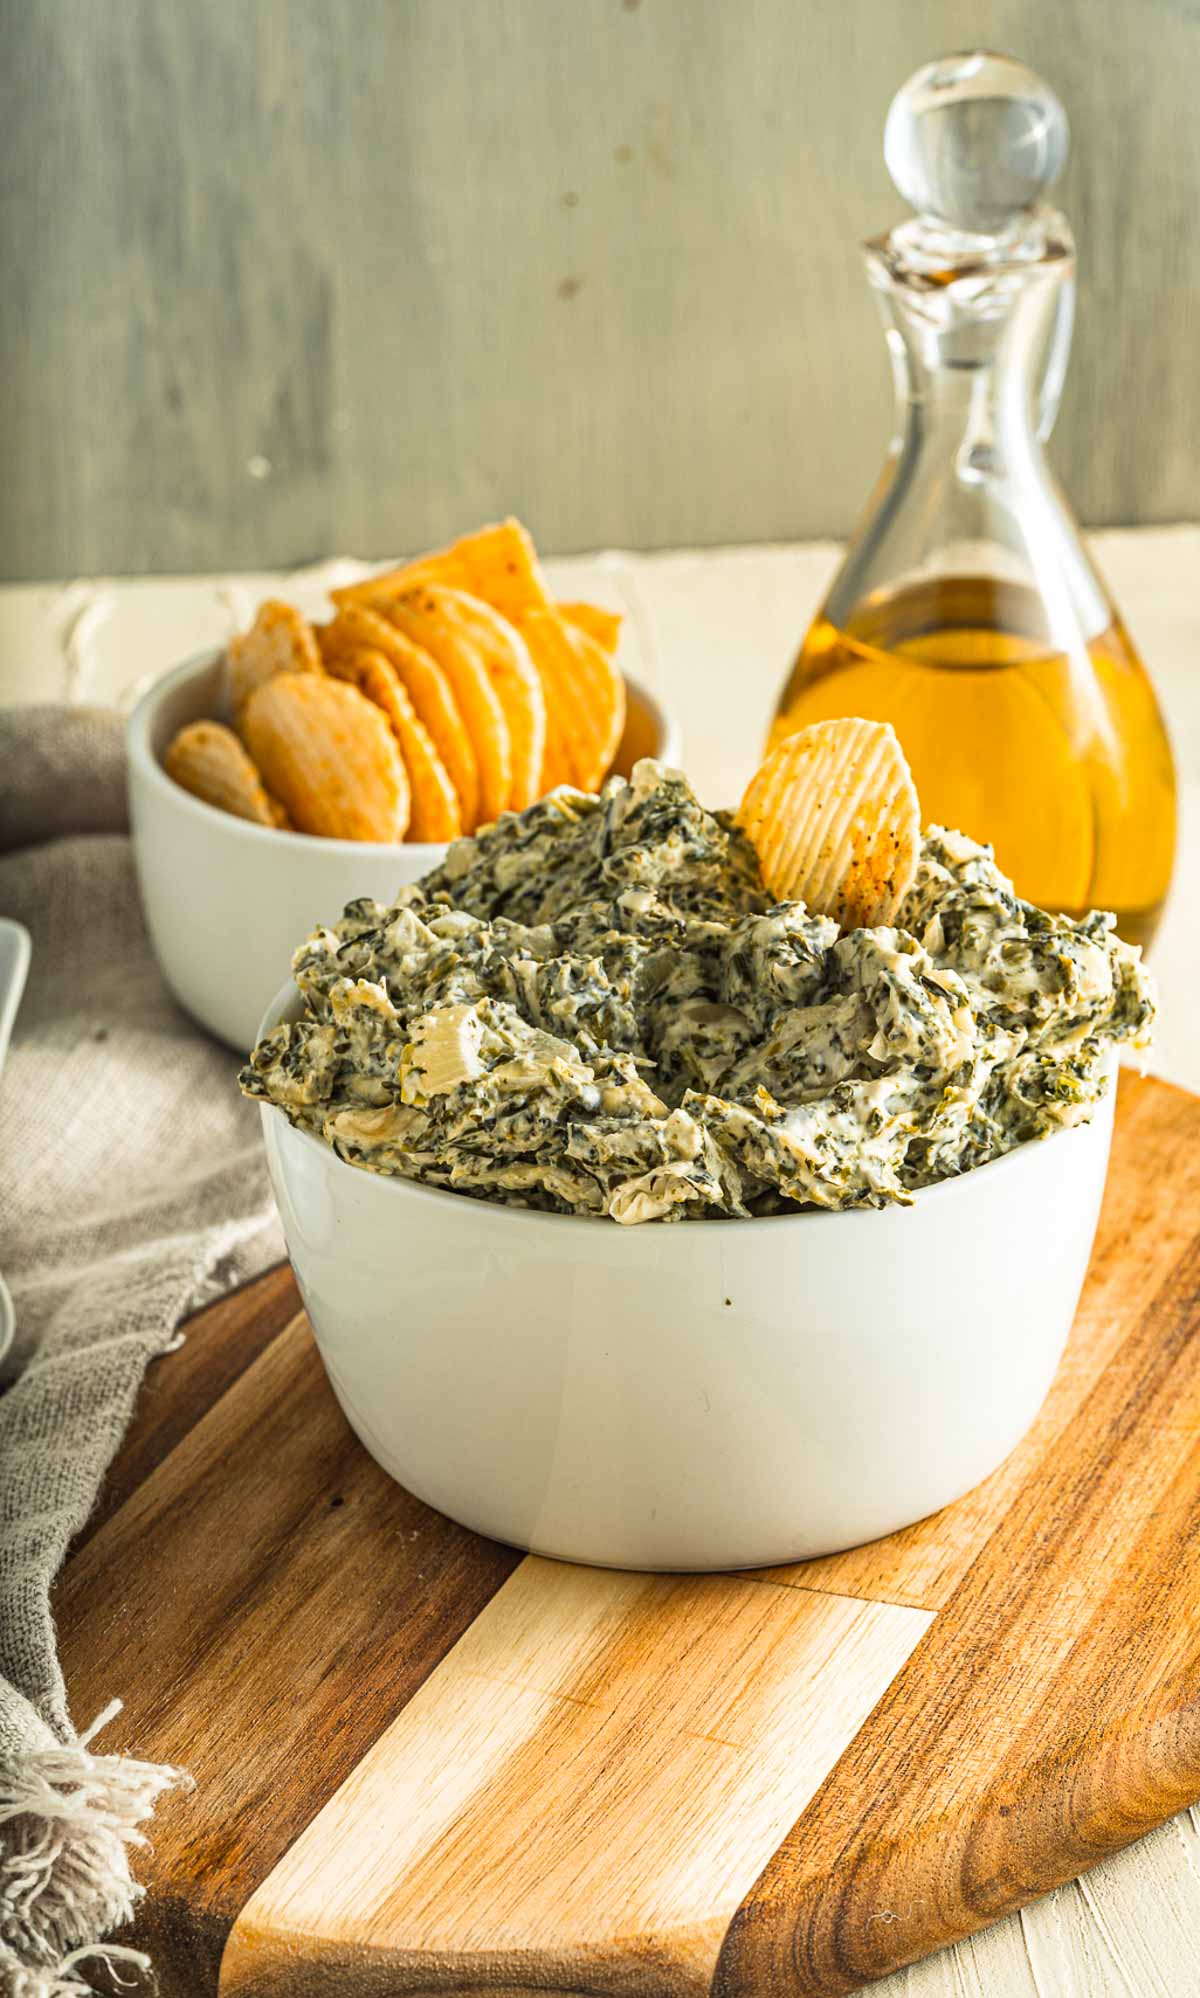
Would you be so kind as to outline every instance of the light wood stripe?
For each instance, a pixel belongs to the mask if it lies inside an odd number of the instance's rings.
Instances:
[[[356,1998],[436,1989],[461,1993],[521,1980],[535,1962],[538,1989],[694,1994],[707,1990],[727,1922],[765,1863],[901,1667],[932,1620],[928,1612],[843,1599],[736,1577],[649,1577],[581,1569],[530,1557],[513,1575],[253,1897],[233,1929],[222,1963],[223,1998],[296,1998],[339,1976]]]

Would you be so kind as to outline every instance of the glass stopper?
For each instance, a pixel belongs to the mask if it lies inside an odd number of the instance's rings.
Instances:
[[[995,237],[1028,213],[1057,178],[1065,162],[1070,134],[1065,111],[1051,88],[1022,62],[1001,54],[979,51],[940,59],[919,69],[893,98],[885,126],[884,153],[889,173],[900,194],[917,211],[963,233]]]

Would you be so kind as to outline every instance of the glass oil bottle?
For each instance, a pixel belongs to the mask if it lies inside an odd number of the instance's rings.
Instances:
[[[809,630],[780,702],[771,741],[817,719],[850,714],[892,721],[904,745],[927,819],[990,842],[1021,896],[1072,915],[1094,906],[1115,910],[1121,935],[1144,945],[1153,937],[1172,873],[1176,812],[1173,762],[1153,689],[1134,645],[1091,562],[1042,450],[1057,411],[1073,326],[1074,250],[1066,219],[1041,199],[1067,157],[1067,119],[1052,91],[1021,63],[979,53],[938,62],[917,73],[892,102],[884,151],[895,185],[918,214],[864,247],[868,274],[882,309],[896,392],[897,428],[881,480],[825,602]]]

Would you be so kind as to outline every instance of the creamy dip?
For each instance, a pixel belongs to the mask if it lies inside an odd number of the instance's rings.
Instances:
[[[918,1190],[1087,1117],[1105,1089],[1115,1043],[1146,1044],[1155,1004],[1140,954],[1114,937],[1112,916],[1054,917],[1018,899],[984,847],[939,827],[927,830],[916,879],[892,926],[846,931],[798,902],[771,904],[751,845],[726,814],[703,809],[680,774],[647,760],[596,797],[563,789],[450,848],[444,863],[388,906],[357,900],[333,929],[317,929],[293,960],[306,1011],[259,1042],[239,1080],[246,1094],[274,1103],[353,1165],[486,1199],[631,1223],[910,1203]]]

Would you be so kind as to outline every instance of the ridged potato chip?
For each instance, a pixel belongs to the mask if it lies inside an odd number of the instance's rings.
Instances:
[[[235,720],[254,689],[278,672],[320,673],[323,667],[312,626],[295,608],[278,600],[268,600],[260,606],[251,629],[230,639],[226,653],[225,678],[229,710]]]
[[[747,789],[736,817],[756,848],[767,889],[779,900],[803,900],[812,911],[833,916],[844,929],[890,924],[915,875],[921,840],[920,808],[912,776],[895,732],[889,724],[848,718],[819,722],[784,739],[763,762]]]
[[[477,643],[464,627],[460,593],[438,584],[423,584],[380,603],[381,612],[405,636],[428,652],[447,676],[474,749],[479,770],[479,824],[489,825],[508,807],[512,792],[512,761],[511,738],[504,711]]]
[[[461,813],[455,789],[426,729],[420,721],[391,661],[377,650],[363,649],[331,653],[326,670],[355,686],[384,713],[397,740],[408,775],[411,793],[411,810],[406,837],[415,842],[441,842],[456,839],[462,831]]]
[[[394,570],[333,591],[333,601],[375,603],[422,583],[433,582],[464,590],[490,604],[513,622],[525,609],[546,607],[549,600],[533,541],[521,523],[511,517],[457,540],[446,548],[432,552]]]
[[[376,609],[358,603],[346,603],[330,624],[318,628],[317,638],[326,661],[341,653],[366,648],[380,651],[395,668],[397,675],[451,780],[458,799],[462,833],[473,832],[478,822],[480,781],[476,753],[450,681],[440,665],[424,648],[410,639]]]
[[[382,713],[352,685],[324,674],[278,673],[255,689],[244,706],[241,725],[247,747],[273,793],[281,799],[295,827],[303,832],[337,838],[388,842],[402,840],[408,823],[410,797],[407,775],[393,733]]]
[[[259,770],[234,732],[219,722],[201,720],[185,725],[173,738],[163,759],[167,774],[184,789],[206,803],[257,824],[280,828],[289,825],[285,811],[264,787]]]
[[[542,789],[567,781],[586,791],[598,791],[609,770],[623,733],[625,714],[625,682],[602,647],[586,633],[570,625],[556,609],[528,610],[517,623],[543,681],[547,710],[547,751],[543,769]]]

